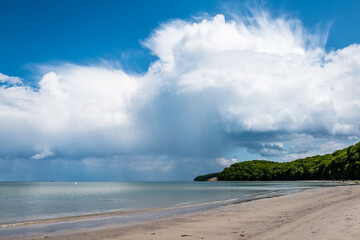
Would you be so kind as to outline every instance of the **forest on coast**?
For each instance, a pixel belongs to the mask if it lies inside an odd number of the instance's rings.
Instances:
[[[194,181],[206,181],[211,178],[217,177],[217,181],[258,181],[281,180],[356,180],[360,179],[360,143],[357,144],[344,149],[335,151],[331,154],[321,155],[314,156],[289,162],[277,162],[262,160],[256,160],[240,162],[232,164],[230,167],[226,167],[222,172],[209,174],[196,177]]]

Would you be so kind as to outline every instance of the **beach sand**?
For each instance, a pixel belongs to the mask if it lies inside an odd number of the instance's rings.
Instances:
[[[321,240],[337,240],[360,240],[360,185],[355,185],[314,189],[279,197],[263,199],[237,204],[230,205],[206,211],[177,216],[172,218],[135,223],[108,227],[100,229],[83,229],[76,232],[62,232],[55,235],[25,237],[20,239],[44,239],[73,240],[90,239],[135,240],[147,239],[171,240],[175,239],[189,240],[193,239],[216,240],[228,239],[241,240],[273,240],[304,240],[308,239]]]

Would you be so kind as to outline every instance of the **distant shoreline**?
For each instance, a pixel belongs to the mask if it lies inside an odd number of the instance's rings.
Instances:
[[[263,181],[259,180],[253,181],[230,181],[210,179],[202,182],[311,182],[330,183],[338,183],[349,184],[353,184],[355,185],[360,184],[360,180],[269,180]],[[199,182],[201,182],[200,180]]]

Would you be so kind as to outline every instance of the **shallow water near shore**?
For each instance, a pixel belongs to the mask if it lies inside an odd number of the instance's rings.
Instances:
[[[0,224],[46,219],[61,218],[65,217],[114,212],[123,212],[170,207],[185,206],[221,201],[238,202],[267,197],[278,196],[301,191],[306,189],[342,185],[341,183],[308,181],[296,181],[292,182],[80,182],[76,183],[72,182],[0,182]]]

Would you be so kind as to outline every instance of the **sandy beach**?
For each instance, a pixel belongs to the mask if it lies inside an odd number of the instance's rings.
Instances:
[[[68,239],[72,240],[83,239],[103,239],[122,240],[159,239],[163,240],[180,239],[184,240],[197,239],[213,240],[226,239],[243,240],[247,239],[276,240],[284,239],[305,240],[339,239],[343,240],[360,239],[360,185],[355,185],[314,189],[279,197],[257,200],[238,204],[234,204],[210,210],[195,213],[187,214],[165,219],[148,221],[114,226],[98,229],[82,229],[75,232],[64,232],[48,235],[31,236],[11,239]]]

